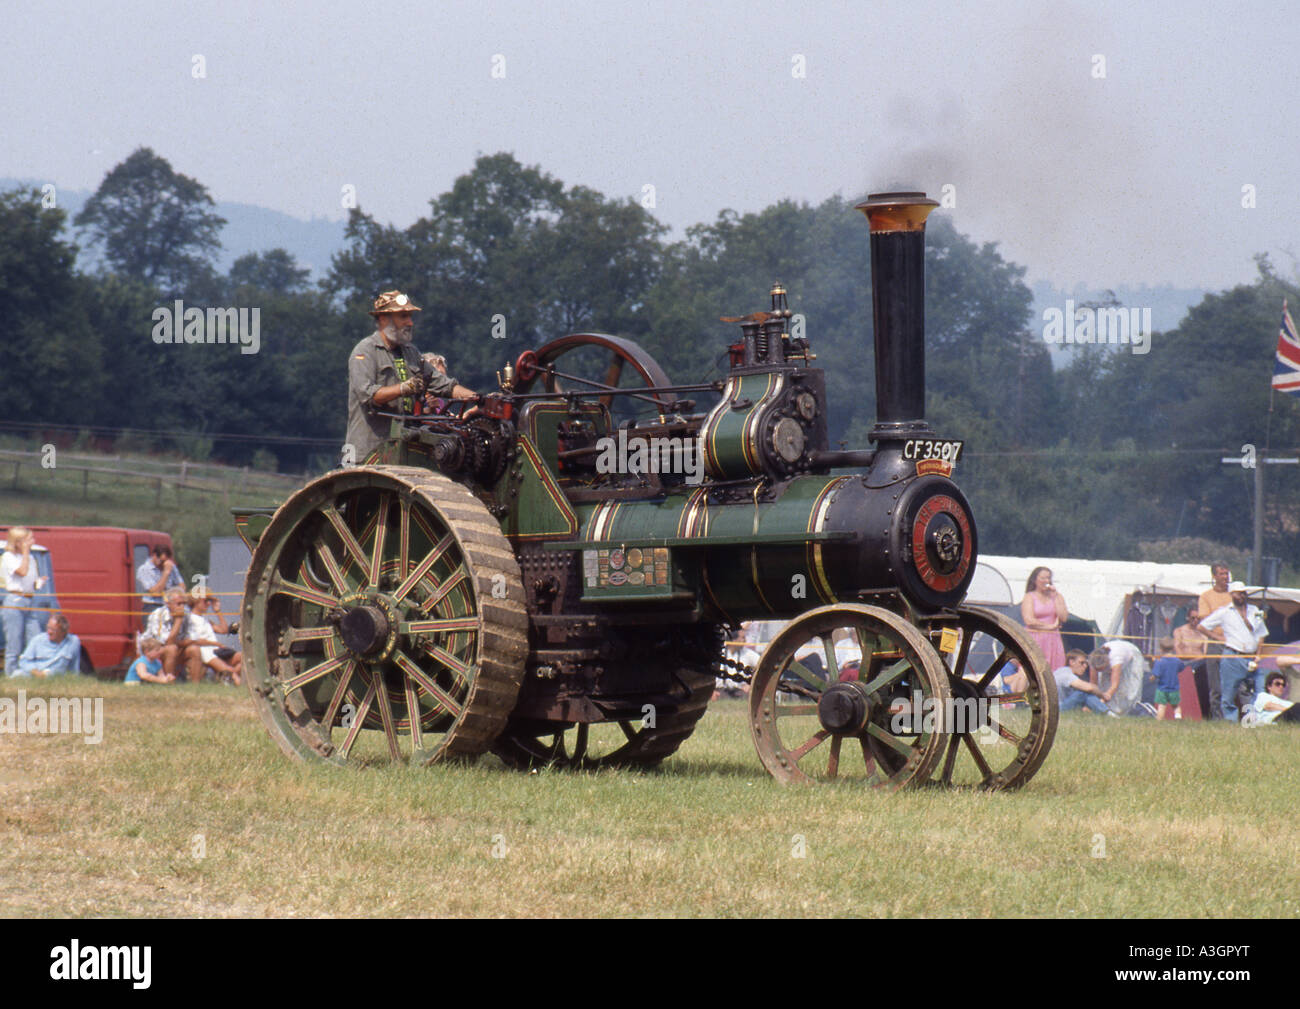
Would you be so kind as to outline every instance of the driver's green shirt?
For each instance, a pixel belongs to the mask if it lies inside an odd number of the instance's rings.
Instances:
[[[373,402],[374,393],[380,388],[397,384],[405,379],[400,375],[395,358],[397,354],[409,377],[417,373],[424,376],[427,390],[435,396],[449,398],[457,383],[455,379],[431,369],[414,346],[409,343],[390,351],[377,330],[360,341],[352,350],[349,360],[348,423],[345,441],[353,447],[355,462],[360,463],[389,437],[391,419],[375,415],[380,410],[387,412],[410,412],[410,397],[402,397],[377,408]]]

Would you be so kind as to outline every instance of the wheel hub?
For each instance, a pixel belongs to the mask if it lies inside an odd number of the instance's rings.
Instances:
[[[823,728],[837,735],[855,735],[863,729],[871,712],[870,700],[862,684],[855,681],[835,683],[822,694],[818,704],[818,717]]]
[[[927,551],[932,554],[935,568],[943,574],[951,574],[956,568],[961,557],[962,547],[961,533],[953,519],[948,514],[941,514],[932,520],[926,532],[926,541]]]
[[[961,732],[978,732],[990,725],[989,712],[989,700],[981,694],[975,683],[963,678],[952,677],[949,682],[954,701],[954,711],[962,712],[963,725]],[[983,701],[974,705],[966,704],[969,700]],[[969,724],[972,719],[976,724]]]
[[[346,646],[355,653],[367,655],[380,650],[388,635],[388,622],[385,613],[376,606],[362,605],[347,610],[340,621],[340,632]]]
[[[346,648],[357,658],[372,662],[387,658],[395,646],[400,619],[398,614],[387,600],[380,596],[371,594],[361,594],[344,598],[337,622],[339,633]]]

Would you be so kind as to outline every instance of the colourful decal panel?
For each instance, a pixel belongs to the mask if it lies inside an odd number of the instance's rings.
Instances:
[[[667,597],[673,595],[674,585],[670,550],[666,548],[602,548],[582,551],[584,590],[584,599]]]

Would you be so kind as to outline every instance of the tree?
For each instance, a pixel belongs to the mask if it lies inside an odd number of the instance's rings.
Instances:
[[[819,366],[826,371],[831,441],[863,448],[876,417],[868,225],[850,202],[836,196],[815,207],[784,200],[752,215],[723,210],[714,223],[688,229],[686,240],[669,248],[662,276],[648,298],[653,350],[675,382],[694,381],[718,375],[718,358],[738,331],[717,321],[721,314],[739,315],[769,307],[765,296],[773,280],[786,286],[791,310],[802,317]],[[926,244],[926,318],[928,410],[940,433],[952,436],[983,430],[982,447],[990,448],[1008,438],[1004,415],[1014,412],[1016,388],[1005,376],[1025,375],[1022,410],[1029,418],[1041,414],[1051,397],[1051,366],[1045,349],[1023,338],[1032,297],[1021,281],[1024,269],[1003,261],[993,245],[977,246],[957,231],[945,216],[931,217]],[[971,382],[972,375],[999,375],[998,382]]]
[[[240,257],[232,264],[229,275],[230,282],[237,286],[246,286],[280,294],[296,293],[304,288],[310,275],[310,270],[298,267],[292,255],[281,247],[264,253],[250,253]]]
[[[86,315],[83,282],[73,271],[77,249],[60,238],[66,214],[60,209],[42,207],[40,193],[16,190],[0,194],[0,351],[8,365],[0,413],[5,419],[56,421],[75,405],[95,401],[102,387],[100,370],[101,350],[98,334],[91,328]]]
[[[661,224],[632,200],[612,200],[583,186],[570,189],[535,166],[523,166],[508,152],[478,158],[472,171],[456,179],[449,191],[430,201],[430,214],[403,231],[383,224],[356,209],[351,212],[346,235],[351,247],[335,257],[327,288],[344,296],[359,327],[370,302],[380,290],[395,286],[409,293],[422,308],[415,339],[423,350],[448,350],[449,368],[459,379],[480,386],[491,381],[492,373],[521,352],[576,329],[596,329],[636,336],[647,328],[641,305],[659,270]]]
[[[178,292],[209,264],[212,256],[221,247],[218,235],[226,221],[208,208],[215,205],[206,188],[196,180],[174,171],[168,161],[143,146],[110,171],[73,223],[87,234],[91,243],[102,247],[109,268],[126,276],[155,284],[168,292]]]
[[[859,416],[869,415],[875,402],[870,347],[871,334],[866,222],[842,198],[834,197],[816,207],[785,199],[756,213],[741,215],[732,210],[721,211],[713,223],[689,227],[686,239],[667,249],[661,278],[647,296],[650,335],[647,345],[675,382],[685,383],[716,379],[725,373],[727,346],[740,335],[737,326],[719,321],[722,315],[743,315],[770,307],[769,292],[774,281],[785,284],[790,308],[799,318],[817,356],[816,366],[826,369],[831,443],[841,439]]]

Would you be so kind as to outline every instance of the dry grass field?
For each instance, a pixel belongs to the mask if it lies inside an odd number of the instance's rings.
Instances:
[[[1293,805],[1300,779],[1300,731],[1065,716],[1049,761],[1025,790],[1006,794],[925,790],[890,795],[843,787],[781,788],[762,771],[750,741],[742,702],[717,702],[679,753],[655,773],[514,772],[490,756],[469,767],[338,769],[291,763],[267,738],[244,691],[218,687],[128,688],[71,677],[43,683],[4,681],[0,696],[78,694],[104,697],[104,741],[93,745],[73,736],[0,734],[0,916],[1029,916],[1295,916],[1300,908],[1300,831]]]

